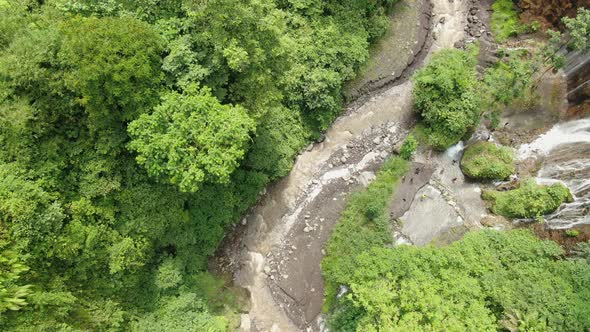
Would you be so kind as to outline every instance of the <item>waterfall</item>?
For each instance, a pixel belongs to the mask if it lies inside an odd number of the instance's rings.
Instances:
[[[546,133],[538,137],[536,140],[529,144],[525,144],[520,147],[518,151],[519,159],[525,159],[537,155],[541,155],[546,156],[557,147],[564,144],[585,143],[590,142],[590,118],[588,119],[582,119],[558,124]]]
[[[544,217],[547,223],[551,228],[568,228],[578,224],[590,224],[590,119],[581,119],[556,125],[548,132],[529,144],[522,145],[519,150],[519,159],[525,159],[530,157],[543,156],[544,160],[543,166],[539,171],[536,181],[542,184],[548,184],[560,182],[567,186],[574,196],[574,202],[564,204],[555,212]]]

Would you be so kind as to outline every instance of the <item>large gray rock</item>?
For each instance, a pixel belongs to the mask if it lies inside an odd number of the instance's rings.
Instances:
[[[436,237],[452,228],[463,224],[463,219],[448,202],[444,198],[439,190],[429,184],[418,191],[408,211],[402,215],[400,219],[402,222],[402,228],[401,232],[412,241],[415,245],[422,246],[428,244]]]

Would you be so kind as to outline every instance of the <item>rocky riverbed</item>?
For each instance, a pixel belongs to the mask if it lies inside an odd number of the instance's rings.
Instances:
[[[346,114],[337,119],[325,135],[324,140],[311,146],[299,156],[289,176],[269,187],[258,204],[226,240],[214,261],[214,270],[232,275],[236,285],[250,290],[251,308],[242,318],[242,331],[322,331],[323,282],[320,265],[323,254],[323,247],[345,204],[347,195],[366,185],[373,179],[375,170],[387,158],[412,125],[412,83],[405,76],[385,87],[368,93],[347,108]],[[435,0],[432,7],[432,25],[427,27],[432,39],[428,42],[424,57],[444,48],[450,48],[464,38],[469,6],[468,1],[450,0]],[[389,56],[398,57],[399,52]]]

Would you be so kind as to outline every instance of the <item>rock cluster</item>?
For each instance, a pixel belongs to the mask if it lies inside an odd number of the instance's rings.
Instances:
[[[480,10],[479,6],[478,1],[472,0],[470,2],[470,8],[468,12],[467,19],[467,26],[465,27],[465,31],[470,37],[475,38],[480,38],[483,34],[489,33],[483,21],[479,16]]]

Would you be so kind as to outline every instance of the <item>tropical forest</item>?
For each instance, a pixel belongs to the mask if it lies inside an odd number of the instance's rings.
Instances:
[[[590,2],[586,0],[0,0],[0,332],[321,332],[505,331],[509,332],[590,331]]]

